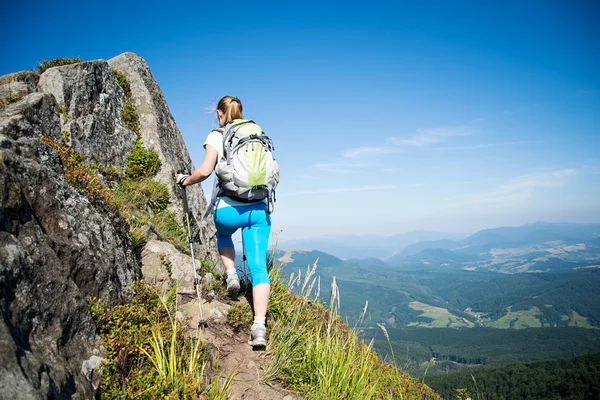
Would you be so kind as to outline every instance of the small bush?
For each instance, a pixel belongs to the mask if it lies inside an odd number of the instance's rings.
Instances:
[[[134,104],[133,104],[132,100],[126,100],[123,107],[122,116],[123,121],[125,126],[132,131],[139,135],[140,131],[140,126],[138,114]]]
[[[62,66],[67,65],[79,63],[83,61],[79,56],[74,58],[55,58],[50,61],[46,60],[42,60],[38,67],[38,72],[41,74],[49,68],[58,66]]]
[[[130,84],[128,80],[125,76],[125,75],[118,71],[114,69],[112,70],[116,78],[117,82],[124,92],[126,97],[127,98],[131,97],[131,91]]]
[[[125,75],[118,71],[113,68],[113,72],[119,85],[123,89],[125,96],[125,101],[123,105],[122,116],[124,126],[131,130],[139,135],[140,131],[140,125],[138,113],[133,101],[130,83],[129,82]]]
[[[242,304],[236,304],[229,308],[227,312],[227,322],[233,327],[236,332],[243,328],[248,328],[252,325],[253,321],[253,314],[250,306],[247,302]]]
[[[148,149],[144,148],[141,139],[138,139],[128,156],[128,160],[125,172],[126,177],[136,180],[146,177],[152,177],[156,175],[161,166],[159,155],[154,149]]]

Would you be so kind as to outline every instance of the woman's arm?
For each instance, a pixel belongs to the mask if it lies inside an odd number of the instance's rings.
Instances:
[[[217,161],[218,153],[217,149],[210,145],[206,145],[204,150],[206,150],[204,159],[200,167],[193,172],[183,183],[182,186],[187,186],[201,182],[208,178],[211,174],[215,166]],[[181,178],[186,175],[177,174],[176,178],[176,182],[179,182]]]

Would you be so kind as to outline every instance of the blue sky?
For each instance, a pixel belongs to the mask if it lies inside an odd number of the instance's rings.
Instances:
[[[460,232],[539,221],[600,222],[600,3],[593,1],[512,1],[334,2],[239,2],[207,3],[99,2],[94,4],[13,2],[4,6],[3,31],[11,38],[1,42],[0,74],[36,67],[42,59],[79,56],[85,59],[108,59],[128,50],[145,58],[163,91],[196,166],[202,161],[204,140],[215,120],[205,109],[226,94],[238,95],[244,105],[245,116],[258,122],[275,143],[282,176],[273,223],[282,240],[331,234],[392,234],[421,229]],[[210,180],[202,185],[209,192]]]

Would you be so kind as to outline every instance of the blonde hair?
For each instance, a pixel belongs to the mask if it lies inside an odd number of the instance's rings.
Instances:
[[[224,119],[225,124],[236,119],[243,119],[242,110],[242,103],[237,97],[233,96],[224,96],[218,103],[217,110],[220,110],[223,114],[225,118]]]

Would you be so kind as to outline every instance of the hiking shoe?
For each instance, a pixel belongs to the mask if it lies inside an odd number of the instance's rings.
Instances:
[[[232,275],[228,275],[226,280],[227,286],[227,291],[230,296],[235,297],[237,296],[240,289],[240,285],[239,280],[237,274],[230,274]]]
[[[253,348],[253,350],[264,350],[266,347],[266,326],[261,324],[253,324],[251,330],[251,337],[249,343]]]

